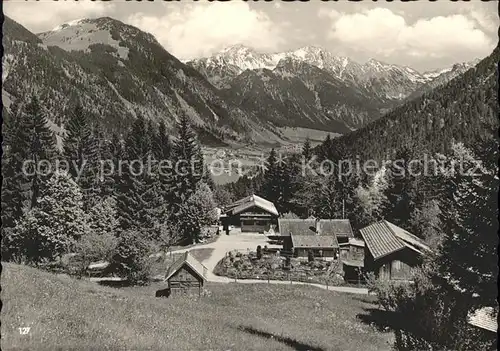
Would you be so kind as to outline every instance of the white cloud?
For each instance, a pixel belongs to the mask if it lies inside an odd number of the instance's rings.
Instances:
[[[395,55],[406,55],[424,57],[447,57],[472,52],[477,55],[488,54],[492,49],[493,43],[483,31],[479,29],[475,20],[462,14],[454,14],[446,16],[438,16],[430,18],[422,18],[411,24],[407,23],[404,17],[393,12],[386,8],[375,8],[357,13],[349,14],[335,12],[331,14],[319,13],[324,17],[332,18],[329,37],[346,46],[353,51],[363,51],[378,56],[388,57]]]
[[[487,31],[493,33],[497,31],[499,26],[498,17],[492,13],[488,13],[478,10],[472,10],[469,15],[477,24]]]
[[[76,19],[92,17],[100,17],[114,9],[114,4],[108,2],[92,1],[51,1],[23,2],[9,1],[4,3],[4,14],[18,22],[35,33],[50,30],[60,24]]]
[[[129,17],[126,22],[153,34],[164,47],[179,59],[189,59],[204,56],[208,56],[230,45],[241,44],[249,46],[259,50],[274,50],[283,42],[282,35],[282,26],[276,24],[264,13],[251,9],[247,3],[239,2],[219,3],[188,5],[181,7],[165,7],[165,13],[156,15],[135,14]]]

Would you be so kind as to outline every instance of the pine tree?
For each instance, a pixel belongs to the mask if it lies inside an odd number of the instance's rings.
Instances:
[[[25,115],[15,112],[10,121],[8,129],[9,134],[4,147],[4,161],[2,175],[3,179],[2,190],[2,229],[14,227],[16,220],[20,219],[23,214],[23,210],[28,206],[29,195],[28,190],[29,190],[28,177],[23,171],[23,165],[29,154],[29,136],[28,121]]]
[[[412,159],[412,152],[408,149],[401,149],[396,155],[395,160],[388,165],[386,173],[388,178],[387,182],[389,185],[385,191],[385,195],[387,199],[386,205],[384,211],[384,217],[390,221],[397,225],[407,226],[410,220],[412,214],[416,207],[416,180],[414,174],[415,169],[412,170],[409,163]]]
[[[77,240],[90,230],[87,216],[83,209],[82,195],[78,186],[68,174],[56,170],[47,182],[35,207],[27,213],[16,227],[11,236],[7,239],[7,243],[17,255],[23,256],[29,261],[38,262],[44,259],[53,259],[59,255],[71,251]]]
[[[160,121],[157,132],[152,144],[153,153],[157,160],[166,160],[170,159],[172,146],[164,121]]]
[[[186,116],[182,116],[178,124],[178,138],[174,141],[172,149],[172,159],[174,166],[174,202],[178,205],[189,198],[195,192],[197,183],[201,180],[203,171],[202,172],[203,165],[200,158],[200,148],[193,130]]]
[[[169,198],[170,202],[170,206],[169,215],[172,222],[184,233],[184,239],[189,242],[196,233],[189,232],[196,229],[197,225],[193,225],[190,215],[191,211],[188,201],[196,191],[198,184],[203,179],[203,169],[204,167],[200,149],[196,136],[186,116],[181,116],[178,126],[178,138],[174,141],[172,149],[172,157],[173,169],[171,191]]]
[[[81,105],[77,105],[70,117],[66,128],[67,132],[64,141],[64,147],[63,151],[65,158],[69,165],[70,173],[82,190],[86,207],[91,207],[99,192],[99,180],[100,148],[101,140],[100,129],[98,126],[92,127],[91,123]]]
[[[313,156],[312,152],[311,145],[309,137],[307,137],[303,146],[302,153],[303,159],[304,157],[305,162],[309,161],[312,157]]]
[[[40,194],[42,184],[49,177],[50,171],[54,156],[56,156],[55,137],[48,126],[48,122],[39,104],[38,98],[33,95],[25,110],[28,120],[30,142],[29,143],[29,151],[28,160],[33,162],[34,169],[29,170],[34,174],[30,177],[31,187],[30,185],[31,197],[31,207],[35,206]]]
[[[103,163],[102,168],[99,173],[100,183],[101,181],[100,191],[101,189],[100,196],[103,198],[110,196],[117,197],[117,189],[120,183],[122,173],[122,169],[126,167],[122,163],[124,160],[124,149],[122,140],[118,134],[113,134],[110,141],[102,141],[102,153],[101,158]]]
[[[441,205],[441,217],[442,228],[445,234],[439,256],[437,260],[439,267],[439,274],[458,286],[463,295],[467,296],[470,304],[475,307],[495,306],[497,293],[496,286],[496,281],[498,274],[498,257],[496,251],[498,245],[497,226],[498,209],[497,192],[499,184],[496,166],[493,170],[482,167],[476,174],[468,172],[475,159],[474,155],[460,145],[454,145],[455,159],[460,155],[462,167],[465,172],[455,169],[451,174],[445,175],[447,194]]]
[[[276,152],[273,147],[266,161],[266,167],[264,175],[263,184],[263,193],[265,198],[274,203],[278,202],[280,197],[280,182],[281,184],[280,175],[281,175],[280,166],[278,163],[278,157]]]
[[[151,141],[148,137],[145,120],[142,116],[138,116],[127,135],[125,142],[124,148],[126,160],[126,164],[122,164],[121,174],[118,180],[117,189],[117,205],[119,216],[120,228],[123,230],[136,229],[146,235],[154,228],[154,222],[149,213],[148,203],[145,194],[149,194],[148,190],[148,158],[151,154]]]

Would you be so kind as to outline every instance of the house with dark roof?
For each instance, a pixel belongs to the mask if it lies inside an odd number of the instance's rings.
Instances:
[[[343,243],[347,243],[350,239],[354,238],[354,234],[349,219],[319,219],[318,224],[318,231],[326,235],[330,235],[332,232],[337,238],[339,244]]]
[[[274,204],[271,202],[254,194],[237,201],[225,207],[224,214],[221,218],[222,224],[227,233],[230,225],[240,227],[242,232],[254,232],[263,233],[269,231],[272,225],[275,225],[279,214]]]
[[[168,295],[196,293],[200,296],[204,283],[206,282],[207,268],[197,260],[187,251],[180,256],[169,268],[166,274],[165,279],[168,284],[167,292],[168,290]]]
[[[382,220],[359,230],[365,242],[364,270],[368,272],[374,272],[379,279],[386,280],[410,280],[412,268],[421,264],[423,256],[431,251],[430,247],[421,239],[401,228],[385,220]]]
[[[338,257],[339,246],[338,237],[343,238],[353,236],[352,229],[349,220],[323,220],[310,218],[306,219],[278,219],[278,226],[279,232],[282,238],[284,252],[292,252],[295,257],[307,257],[309,251],[312,251],[315,257],[327,257],[334,258]]]

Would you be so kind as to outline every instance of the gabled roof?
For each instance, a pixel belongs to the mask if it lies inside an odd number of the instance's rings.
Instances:
[[[345,259],[341,261],[343,262],[342,263],[347,266],[353,267],[357,267],[361,268],[364,267],[364,261],[360,260],[355,260]]]
[[[420,254],[424,251],[431,251],[428,245],[421,239],[401,228],[385,220],[383,220],[361,229],[360,232],[365,242],[367,247],[375,260],[402,249],[404,248],[408,248]]]
[[[238,214],[252,207],[258,207],[265,211],[277,216],[279,215],[278,211],[273,203],[263,198],[256,195],[251,195],[235,202],[227,207],[226,211],[232,215]]]
[[[323,235],[328,235],[334,233],[338,237],[344,237],[353,238],[354,236],[352,228],[349,219],[320,219],[318,225],[318,231]]]
[[[206,274],[207,268],[197,260],[187,251],[181,255],[182,256],[173,263],[169,268],[166,275],[165,280],[169,279],[186,264],[188,266],[201,278],[206,282]]]
[[[497,332],[498,326],[497,314],[495,314],[493,307],[485,307],[475,311],[468,316],[468,323],[474,326],[493,332]]]
[[[363,247],[365,246],[365,242],[363,240],[355,238],[349,238],[348,242],[343,243],[339,243],[339,246],[345,247],[352,246]]]
[[[282,236],[299,235],[301,236],[312,235],[312,236],[317,234],[315,230],[316,228],[316,219],[283,219],[279,218],[278,221],[279,231]]]
[[[324,235],[353,238],[353,233],[349,219],[323,219],[319,220],[314,218],[309,218],[307,219],[279,219],[278,221],[280,234],[287,237],[291,234],[298,235]]]
[[[298,235],[292,234],[291,236],[292,246],[295,248],[315,248],[319,249],[324,248],[338,248],[338,243],[335,235]]]

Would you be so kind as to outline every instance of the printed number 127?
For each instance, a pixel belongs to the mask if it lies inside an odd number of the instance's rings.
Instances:
[[[30,329],[30,327],[19,327],[18,330],[19,328],[19,332],[21,335],[25,335],[29,333]]]

